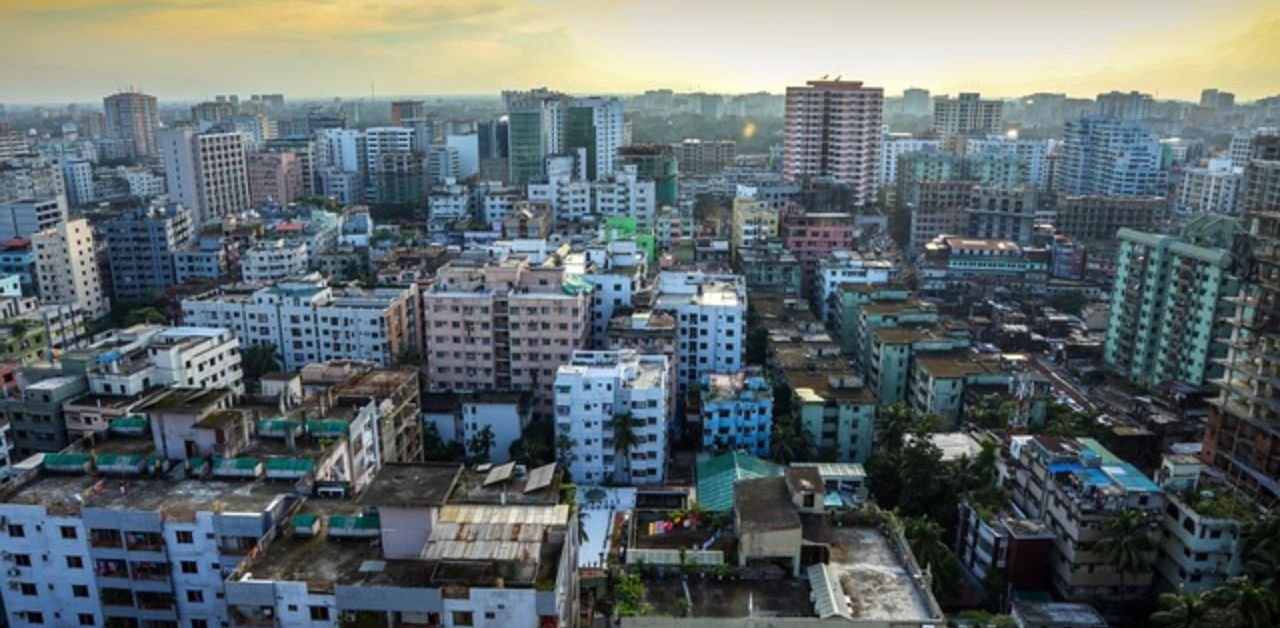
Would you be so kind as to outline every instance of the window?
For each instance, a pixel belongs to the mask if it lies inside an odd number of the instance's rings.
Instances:
[[[194,561],[181,561],[181,569],[182,573],[191,574],[198,573],[198,564]]]
[[[81,598],[85,598],[89,597],[89,591],[87,585],[72,585],[72,592],[74,597]]]
[[[492,620],[496,618],[496,614],[494,612],[490,611],[486,611],[485,614],[485,618],[488,620]]]
[[[31,563],[30,556],[26,554],[15,554],[13,558],[16,566],[23,567],[30,567]]]
[[[175,534],[176,541],[181,544],[189,544],[193,543],[193,534],[191,531],[181,530],[177,530]]]
[[[24,596],[37,596],[37,588],[35,584],[31,583],[21,583],[20,586],[21,591]]]
[[[200,619],[191,619],[191,628],[208,628],[208,624],[206,620]]]
[[[188,602],[196,603],[200,603],[204,601],[203,591],[196,589],[186,590],[186,593]]]
[[[75,527],[71,526],[61,526],[60,529],[61,538],[66,539],[77,539],[77,531]]]
[[[78,619],[79,625],[86,626],[91,626],[95,625],[94,615],[90,613],[78,613]]]
[[[27,623],[32,624],[44,624],[42,612],[28,611],[26,613],[26,619]]]
[[[469,611],[452,611],[452,624],[455,626],[473,626],[474,622],[473,613]]]
[[[19,524],[10,524],[7,529],[9,537],[25,537],[25,530],[23,525]]]
[[[314,621],[327,621],[330,616],[329,608],[325,606],[310,606],[309,609],[310,615],[310,619]]]
[[[83,569],[83,558],[79,556],[66,556],[66,562],[68,569]]]

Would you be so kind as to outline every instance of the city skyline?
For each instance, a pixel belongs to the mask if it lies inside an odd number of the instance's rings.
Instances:
[[[698,3],[555,0],[498,0],[479,4],[455,0],[358,2],[333,0],[302,5],[276,0],[248,3],[231,0],[65,0],[57,2],[11,1],[0,32],[10,44],[0,81],[13,86],[3,98],[8,103],[91,102],[131,84],[162,99],[197,100],[219,93],[283,92],[293,97],[366,96],[372,88],[379,98],[403,94],[482,95],[508,88],[546,84],[570,92],[629,93],[663,87],[686,91],[781,93],[787,85],[826,75],[864,81],[894,95],[913,85],[941,92],[980,91],[989,96],[1010,97],[1042,91],[1088,96],[1114,89],[1149,91],[1159,98],[1195,99],[1203,87],[1221,87],[1245,101],[1280,93],[1280,81],[1269,66],[1280,57],[1280,6],[1257,0],[1208,3],[1199,0],[1143,1],[1116,6],[1096,0],[1051,7],[1030,7],[1004,0],[985,0],[960,6],[936,2],[888,7],[817,1],[802,11],[769,3]]]

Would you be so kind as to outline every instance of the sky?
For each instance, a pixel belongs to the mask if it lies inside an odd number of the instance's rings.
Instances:
[[[1138,89],[1163,98],[1195,99],[1205,86],[1236,92],[1241,101],[1280,93],[1280,3],[1276,0],[557,0],[0,0],[0,103],[89,101],[130,86],[164,99],[199,100],[217,94],[283,93],[288,97],[375,95],[484,94],[543,85],[572,93],[628,93],[663,87],[683,91],[779,91],[827,74],[883,87],[890,96],[914,85],[942,93],[973,91],[1006,98],[1045,90],[1089,97],[1103,91]]]

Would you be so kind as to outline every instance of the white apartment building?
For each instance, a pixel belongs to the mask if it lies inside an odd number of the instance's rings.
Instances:
[[[634,295],[644,287],[644,279],[647,265],[643,251],[639,250],[634,240],[615,240],[603,245],[590,245],[583,251],[569,254],[563,259],[566,275],[580,278],[594,286],[591,298],[591,345],[596,348],[604,348],[609,324],[617,308],[631,308],[634,304]]]
[[[305,273],[308,268],[309,257],[307,241],[299,239],[273,239],[259,241],[242,254],[240,266],[243,280],[247,283],[263,285],[293,276]]]
[[[1050,187],[1054,153],[1057,147],[1057,141],[1049,139],[1021,139],[1004,135],[993,135],[985,138],[969,138],[965,140],[964,150],[966,155],[973,155],[990,153],[1005,154],[1016,158],[1019,166],[1021,182],[1033,185],[1042,190],[1046,190]]]
[[[275,346],[284,370],[296,370],[309,363],[333,360],[365,360],[387,367],[398,365],[403,351],[420,348],[417,286],[363,290],[330,288],[317,276],[301,281],[281,283],[254,291],[237,290],[217,291],[182,300],[186,325],[229,328],[239,339],[242,347],[267,344]]]
[[[198,133],[190,128],[170,128],[159,131],[158,141],[166,179],[169,200],[178,202],[192,210],[195,224],[200,225],[249,209],[252,205],[248,177],[247,163],[248,137],[240,133]]]
[[[896,271],[893,264],[886,260],[867,260],[854,250],[838,250],[833,252],[820,262],[817,271],[817,283],[820,320],[827,321],[832,313],[832,306],[840,291],[840,286],[848,284],[861,285],[887,284]]]
[[[962,93],[955,99],[945,96],[934,99],[933,129],[944,137],[973,134],[983,135],[1000,133],[1003,129],[1003,102],[999,100],[983,100],[978,93]]]
[[[225,579],[282,517],[291,498],[286,484],[278,490],[244,490],[238,481],[180,481],[142,477],[113,478],[85,474],[74,465],[88,466],[88,454],[46,455],[43,466],[71,469],[72,473],[48,473],[8,490],[0,509],[7,533],[0,541],[9,585],[0,590],[9,625],[101,626],[119,622],[150,622],[199,626],[219,626],[231,621],[223,597]],[[183,482],[196,491],[182,491]]]
[[[4,203],[0,203],[0,242],[18,238],[30,238],[33,234],[55,228],[68,220],[68,211],[66,199],[62,194],[38,199],[30,199]]]
[[[434,396],[443,401],[432,403],[430,394],[424,398],[423,421],[435,427],[442,440],[458,443],[468,448],[475,438],[487,430],[492,436],[492,445],[488,452],[488,462],[495,464],[510,462],[510,447],[523,436],[524,430],[532,419],[530,394],[520,392],[482,392],[458,396],[452,393],[444,393]]]
[[[594,179],[605,179],[614,173],[618,149],[626,144],[624,138],[626,127],[622,101],[616,98],[605,98],[594,97],[577,99],[572,102],[571,108],[588,108],[591,112],[591,123],[594,128]]]
[[[653,227],[656,213],[656,189],[654,180],[638,178],[636,166],[625,166],[622,170],[599,178],[592,187],[593,204],[595,213],[602,218],[614,216],[635,218],[638,228],[647,229]]]
[[[473,195],[466,185],[459,184],[452,180],[448,180],[443,185],[439,185],[433,188],[428,195],[428,220],[446,219],[464,219],[470,217],[473,204]]]
[[[165,328],[147,325],[117,331],[107,339],[113,348],[111,352],[102,355],[86,374],[91,394],[130,397],[139,395],[158,386],[207,389],[224,388],[243,392],[243,382],[239,341],[229,329],[205,327],[177,327]]]
[[[87,220],[81,218],[32,235],[32,243],[35,259],[36,278],[40,301],[44,303],[73,305],[79,308],[90,318],[96,318],[109,313],[110,303],[102,287],[92,228]]]
[[[166,194],[166,183],[164,177],[147,168],[131,168],[120,166],[115,170],[116,176],[125,180],[129,188],[130,195],[142,199],[150,199]]]
[[[898,160],[901,155],[927,150],[938,150],[941,146],[941,140],[916,138],[908,133],[885,133],[880,158],[879,184],[881,188],[894,185],[897,179],[897,168]]]
[[[1234,214],[1237,210],[1237,200],[1243,178],[1243,168],[1233,165],[1232,159],[1211,159],[1205,167],[1192,167],[1184,169],[1182,177],[1178,184],[1175,199],[1175,211],[1182,215],[1202,213]]]
[[[667,405],[671,383],[668,379],[667,357],[660,355],[640,355],[632,350],[615,351],[575,351],[570,362],[557,370],[555,381],[555,416],[557,440],[566,435],[570,443],[568,470],[573,481],[587,485],[598,485],[612,480],[630,484],[651,484],[664,482],[667,451],[666,432],[670,409]],[[634,436],[634,446],[623,448],[616,445],[616,421],[627,421]]]
[[[676,316],[677,348],[676,385],[681,396],[704,376],[714,373],[733,373],[742,370],[745,349],[747,296],[744,278],[736,274],[709,274],[698,271],[692,272],[667,271],[658,274],[653,309],[673,311]]]

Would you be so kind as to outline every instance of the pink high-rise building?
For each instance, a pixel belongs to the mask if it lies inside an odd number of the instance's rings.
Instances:
[[[532,263],[524,257],[512,256],[497,262],[465,255],[438,269],[435,283],[422,295],[428,367],[428,390],[436,392],[520,391],[533,393],[535,415],[550,417],[556,369],[569,361],[574,350],[584,348],[589,330],[590,289],[564,281],[564,267]]]
[[[263,203],[270,202],[282,205],[292,202],[303,193],[302,164],[298,156],[290,151],[276,153],[258,153],[249,155],[247,165],[251,204],[255,207],[260,207]]]
[[[854,205],[867,205],[874,201],[880,165],[883,115],[883,88],[869,87],[857,81],[819,80],[809,82],[804,87],[787,87],[783,172],[786,178],[793,181],[811,178],[824,178],[850,186]]]

